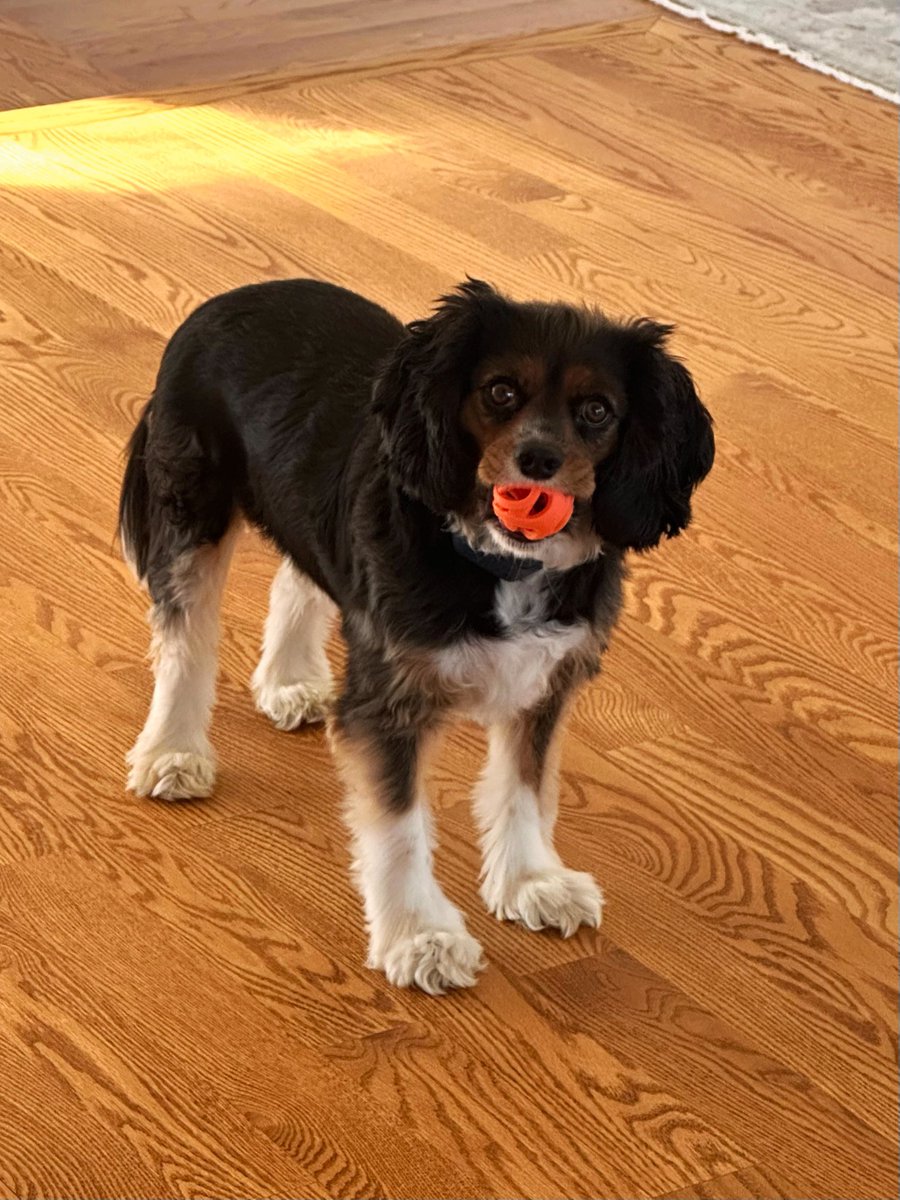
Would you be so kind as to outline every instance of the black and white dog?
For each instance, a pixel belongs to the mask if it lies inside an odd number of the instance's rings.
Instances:
[[[132,437],[119,509],[122,544],[151,595],[156,686],[146,724],[129,756],[133,791],[171,801],[210,793],[215,763],[207,732],[214,697],[219,603],[237,528],[243,515],[273,541],[284,557],[272,588],[262,654],[252,682],[257,706],[283,730],[330,716],[331,741],[348,791],[348,811],[370,939],[369,962],[395,982],[435,993],[474,982],[483,954],[432,874],[432,836],[426,794],[427,763],[440,727],[452,714],[472,717],[489,729],[489,757],[475,800],[484,856],[482,896],[492,913],[534,929],[557,927],[564,936],[601,920],[602,894],[590,876],[564,867],[554,847],[559,728],[575,689],[593,676],[619,610],[624,555],[680,533],[691,517],[691,492],[712,466],[712,424],[685,368],[664,350],[669,328],[644,320],[618,324],[595,311],[560,304],[513,302],[482,282],[469,281],[441,300],[432,316],[405,326],[377,304],[322,281],[294,280],[245,287],[206,302],[178,329],[164,353],[154,393]],[[561,532],[536,543],[507,532],[491,513],[492,486],[535,481],[575,496],[574,514]],[[346,681],[335,700],[324,644],[336,608],[349,652]]]

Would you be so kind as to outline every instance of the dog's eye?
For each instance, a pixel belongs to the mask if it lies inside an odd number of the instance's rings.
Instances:
[[[596,427],[601,426],[607,422],[613,414],[607,401],[602,397],[595,397],[590,398],[583,403],[580,410],[580,417],[586,424]]]
[[[519,393],[513,384],[505,380],[498,380],[490,386],[490,398],[493,406],[499,409],[507,410],[515,406],[519,400]]]

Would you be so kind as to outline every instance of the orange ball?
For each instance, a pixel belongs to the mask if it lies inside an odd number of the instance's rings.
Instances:
[[[493,511],[502,525],[511,532],[520,532],[528,539],[534,541],[548,537],[562,530],[571,517],[574,506],[574,496],[559,491],[532,486],[494,486],[492,500]]]

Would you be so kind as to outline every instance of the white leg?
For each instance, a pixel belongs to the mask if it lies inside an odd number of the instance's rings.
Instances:
[[[369,939],[368,966],[384,971],[390,983],[404,987],[416,986],[433,996],[443,994],[448,988],[472,986],[484,964],[480,944],[468,934],[462,914],[444,894],[434,876],[432,866],[433,837],[427,803],[419,784],[413,802],[403,811],[391,811],[391,799],[380,782],[385,776],[371,754],[339,738],[335,738],[335,750],[349,788],[347,814],[353,837],[355,879],[362,894]]]
[[[303,723],[319,722],[325,718],[332,698],[333,687],[330,667],[325,651],[325,644],[335,609],[329,598],[286,558],[281,564],[272,585],[261,658],[251,683],[257,708],[269,717],[279,729],[291,730]]]
[[[483,865],[481,894],[489,910],[502,920],[517,920],[533,931],[553,926],[569,937],[581,924],[600,926],[603,895],[589,874],[566,869],[553,846],[553,832],[557,811],[558,775],[552,751],[546,763],[535,767],[533,748],[527,744],[531,723],[523,722],[490,728],[488,762],[477,789],[475,801],[476,816],[482,832]]]
[[[185,553],[173,563],[170,580],[172,596],[165,604],[154,605],[150,617],[153,634],[151,647],[155,684],[149,713],[144,728],[126,759],[131,768],[127,785],[140,796],[150,795],[164,800],[178,800],[209,795],[214,783],[215,759],[207,734],[215,696],[220,601],[238,529],[234,526],[216,546],[203,546]]]

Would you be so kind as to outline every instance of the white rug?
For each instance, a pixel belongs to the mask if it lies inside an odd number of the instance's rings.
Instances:
[[[803,64],[865,89],[895,103],[900,103],[900,8],[897,0],[703,0],[702,4],[687,0],[652,0],[656,4],[689,18],[701,20],[712,28],[735,34],[742,40],[769,48],[791,57]]]

